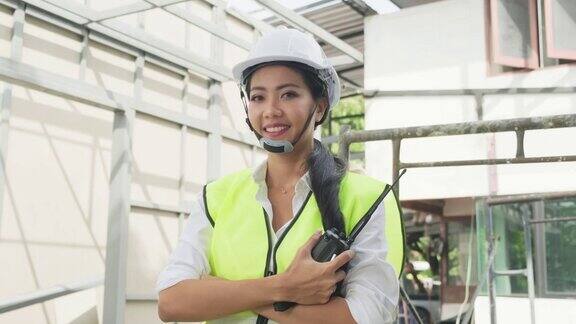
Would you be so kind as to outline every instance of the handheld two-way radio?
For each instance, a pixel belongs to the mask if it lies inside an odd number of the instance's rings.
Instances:
[[[372,214],[377,206],[376,205],[372,207],[374,210],[370,210],[356,225],[351,232],[349,237],[347,238],[345,233],[343,233],[334,228],[325,231],[320,240],[316,244],[312,250],[311,255],[314,260],[318,262],[329,262],[338,255],[350,249],[350,247],[359,233],[369,221]],[[382,201],[393,188],[406,171],[406,169],[404,169],[390,186],[386,187],[386,188],[379,197],[379,201]],[[273,304],[276,311],[286,311],[297,303],[292,302],[277,302]],[[336,289],[332,295],[339,294],[342,282],[339,282]],[[341,268],[346,269],[346,264]]]

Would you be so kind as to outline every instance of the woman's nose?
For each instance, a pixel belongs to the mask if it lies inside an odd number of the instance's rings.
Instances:
[[[279,104],[280,104],[279,100],[275,99],[270,99],[265,103],[264,107],[263,116],[266,117],[280,116],[282,115],[282,111]]]

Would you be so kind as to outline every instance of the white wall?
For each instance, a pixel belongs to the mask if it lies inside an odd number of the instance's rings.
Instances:
[[[576,85],[576,65],[550,67],[531,72],[490,74],[489,69],[486,42],[484,0],[448,0],[406,9],[395,13],[366,18],[365,31],[365,89],[400,90],[572,86]],[[473,97],[449,97],[388,98],[380,97],[366,100],[366,130],[475,121],[477,117]],[[478,196],[489,195],[489,167],[483,166],[410,169],[402,180],[401,195],[402,200]],[[515,140],[512,133],[403,140],[401,150],[402,162],[415,162],[488,158],[489,144],[495,139],[495,158],[510,158],[515,156]],[[497,166],[494,187],[497,195],[572,190],[576,189],[576,163],[559,163],[558,164]],[[489,120],[576,113],[576,95],[503,95],[485,97],[483,119]],[[576,154],[576,129],[562,129],[527,132],[525,139],[526,156],[566,155]],[[373,142],[366,145],[367,172],[374,176],[390,182],[392,154],[391,144],[387,142]]]
[[[1,299],[61,284],[90,279],[103,273],[106,243],[106,229],[110,160],[112,113],[107,111],[26,88],[13,86],[6,160],[6,167],[0,237],[0,246],[2,258],[0,294]],[[74,79],[79,79],[80,44],[78,35],[27,16],[24,28],[24,44],[22,58],[24,63]],[[100,288],[0,315],[0,323],[48,322],[61,323],[80,317],[96,319],[95,311],[103,297]],[[1,19],[3,23],[12,21]]]
[[[6,178],[0,221],[0,253],[3,261],[0,270],[0,300],[58,285],[103,275],[105,267],[113,112],[19,86],[13,86],[6,162]],[[235,141],[223,139],[221,145],[221,161],[208,161],[208,134],[191,128],[183,131],[179,125],[137,112],[133,130],[131,200],[170,206],[185,205],[198,194],[206,182],[208,165],[217,162],[222,175],[248,167],[265,156],[262,151]],[[132,50],[119,50],[93,40],[88,41],[85,69],[81,66],[82,35],[27,15],[24,27],[24,44],[22,62],[42,71],[47,71],[77,82],[99,87],[114,93],[135,96],[136,59]],[[125,317],[126,323],[158,323],[155,296],[155,280],[177,242],[181,223],[176,214],[133,207],[129,217],[129,226],[126,295],[153,299],[140,301],[127,300]],[[209,124],[209,81],[206,77],[147,61],[143,70],[142,100],[174,113],[184,113]],[[0,315],[0,323],[102,323],[103,288],[99,287]],[[143,14],[144,30],[154,36],[182,48],[189,44],[189,50],[206,59],[215,59],[211,49],[213,42],[221,40],[194,26],[188,26],[173,15],[154,9]],[[223,87],[222,117],[217,122],[225,129],[248,133],[243,110],[234,82],[224,82]],[[12,10],[0,4],[0,57],[9,58],[11,54]],[[254,39],[253,27],[228,16],[221,23],[230,32],[248,41]],[[247,55],[246,51],[223,41],[222,65],[230,67]],[[177,5],[206,20],[211,21],[212,7],[203,1],[194,1]],[[90,2],[94,9],[102,10],[130,3],[108,0]],[[138,29],[138,16],[134,15],[113,19]],[[185,192],[179,192],[181,181]],[[6,85],[0,82],[0,92]],[[186,176],[181,178],[182,167]]]

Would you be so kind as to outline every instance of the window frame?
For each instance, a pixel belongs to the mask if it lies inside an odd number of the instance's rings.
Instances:
[[[508,67],[523,69],[536,69],[540,67],[539,63],[540,59],[538,36],[541,31],[539,30],[538,21],[537,0],[529,0],[529,20],[531,55],[527,58],[514,57],[505,55],[500,52],[500,47],[499,36],[501,31],[498,19],[498,3],[503,0],[489,0],[490,34],[490,45],[492,57],[492,63]]]
[[[508,56],[500,52],[498,12],[498,3],[504,0],[485,0],[486,5],[485,7],[486,31],[487,35],[486,40],[489,70],[491,74],[497,74],[513,72],[529,72],[552,67],[568,66],[572,66],[576,65],[576,50],[565,50],[556,48],[554,42],[552,0],[527,0],[529,4],[530,43],[532,55],[528,58],[524,58]]]
[[[546,53],[543,54],[548,58],[557,59],[568,60],[572,60],[576,62],[576,49],[572,50],[568,49],[560,49],[555,47],[554,36],[554,30],[552,22],[554,21],[553,15],[554,13],[552,2],[557,0],[540,0],[543,1],[544,12],[545,32]],[[543,31],[541,29],[537,32],[541,33]]]

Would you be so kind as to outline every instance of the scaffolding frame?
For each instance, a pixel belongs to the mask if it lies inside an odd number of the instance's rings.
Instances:
[[[344,127],[338,138],[339,142],[339,157],[346,160],[350,158],[349,148],[352,143],[375,141],[391,140],[393,145],[392,158],[392,179],[396,178],[401,169],[411,168],[482,165],[520,164],[525,163],[541,163],[572,162],[576,161],[576,155],[529,157],[525,157],[524,146],[524,133],[529,130],[537,130],[576,127],[576,114],[567,114],[540,117],[468,122],[438,125],[359,131],[350,131],[349,127]],[[402,140],[408,138],[440,137],[444,136],[496,133],[499,132],[515,132],[517,146],[515,158],[422,162],[416,163],[405,163],[400,161],[400,149]],[[496,276],[506,276],[523,275],[527,278],[530,309],[531,323],[535,324],[535,309],[534,268],[532,259],[531,236],[531,225],[547,222],[576,221],[576,217],[559,218],[544,220],[530,220],[523,214],[523,222],[524,241],[526,248],[525,255],[527,267],[523,269],[513,269],[495,270],[492,261],[488,266],[488,286],[491,324],[497,324],[495,299],[496,295],[494,281]],[[576,87],[549,87],[545,88],[478,89],[430,90],[396,91],[373,91],[370,96],[388,96],[392,97],[405,96],[409,97],[418,96],[461,96],[472,95],[476,98],[478,116],[481,120],[483,109],[482,103],[485,95],[508,94],[575,94]],[[492,232],[492,205],[505,203],[510,199],[517,199],[532,200],[541,199],[542,195],[523,195],[510,198],[488,197],[488,255],[493,257],[495,239]],[[564,196],[572,193],[553,193],[550,197]],[[395,193],[399,197],[399,186],[396,186]],[[469,319],[472,312],[468,311],[465,318]],[[327,143],[334,142],[334,138],[330,138]]]

